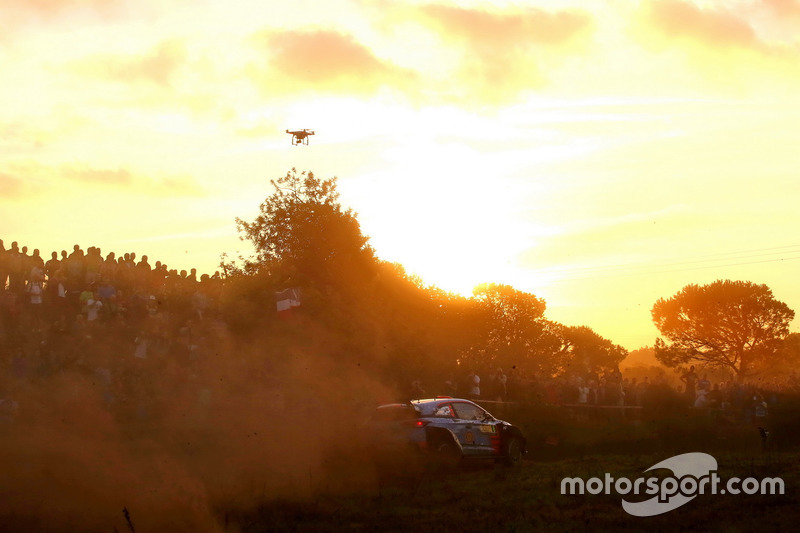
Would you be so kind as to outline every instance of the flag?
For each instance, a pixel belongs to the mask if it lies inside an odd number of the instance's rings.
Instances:
[[[300,291],[296,288],[291,288],[281,291],[276,291],[276,304],[278,313],[282,313],[290,311],[292,308],[300,306]]]

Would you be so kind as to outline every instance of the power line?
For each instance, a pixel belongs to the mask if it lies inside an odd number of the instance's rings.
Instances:
[[[693,259],[660,263],[656,266],[672,266],[710,262],[715,262],[727,260],[727,256],[742,255],[736,259],[744,259],[774,255],[785,253],[785,251],[776,251],[765,253],[754,253],[757,252],[765,252],[771,250],[784,250],[795,248],[797,250],[792,250],[788,253],[800,252],[800,245],[787,246],[732,252],[725,252],[701,256],[697,259]],[[629,263],[575,267],[569,270],[576,271],[596,272],[599,270],[609,270],[628,269],[634,267],[645,266],[649,266],[652,262],[646,263]],[[561,271],[556,267],[538,270],[541,272],[554,271]]]
[[[704,256],[698,259],[660,263],[634,263],[598,266],[586,266],[560,269],[556,267],[534,271],[541,275],[550,275],[567,274],[553,281],[562,281],[586,279],[626,274],[631,275],[647,275],[707,269],[791,261],[800,259],[800,245],[784,246],[733,252],[726,252]],[[750,260],[776,255],[783,255],[774,259]]]

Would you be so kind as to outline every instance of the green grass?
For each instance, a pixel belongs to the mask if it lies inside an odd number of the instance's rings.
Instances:
[[[493,531],[519,532],[532,531],[722,531],[731,532],[792,530],[800,516],[798,452],[764,454],[738,451],[716,453],[720,478],[780,476],[785,482],[786,494],[782,496],[735,495],[700,495],[680,508],[659,516],[642,518],[629,515],[622,509],[620,495],[560,495],[560,482],[563,477],[601,477],[606,472],[635,479],[647,468],[670,456],[660,453],[591,455],[544,462],[526,460],[519,468],[511,469],[500,466],[476,466],[448,474],[399,475],[372,489],[346,495],[320,494],[307,500],[266,502],[260,507],[228,515],[228,525],[246,533],[274,531],[387,531],[440,532]]]

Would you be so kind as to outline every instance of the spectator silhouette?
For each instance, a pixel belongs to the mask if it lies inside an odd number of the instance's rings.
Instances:
[[[69,284],[68,290],[74,291],[78,291],[82,289],[85,275],[84,253],[78,244],[74,244],[73,251],[67,258],[66,271]]]
[[[51,254],[51,258],[45,263],[44,268],[45,275],[49,279],[54,276],[56,272],[60,269],[61,265],[61,261],[59,261],[57,252],[54,250]]]
[[[681,380],[685,385],[684,393],[689,405],[694,405],[696,398],[696,386],[698,379],[694,365],[692,365],[689,370],[681,376]]]
[[[24,291],[25,279],[25,274],[24,270],[23,259],[16,241],[14,241],[6,254],[6,262],[8,273],[8,287],[10,291],[15,293],[20,294]]]
[[[6,286],[8,276],[7,265],[7,253],[2,239],[0,239],[0,290],[4,290]]]

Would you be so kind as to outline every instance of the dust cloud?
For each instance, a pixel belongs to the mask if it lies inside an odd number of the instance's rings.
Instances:
[[[179,531],[212,532],[225,530],[224,515],[278,498],[306,500],[325,490],[369,491],[373,477],[367,462],[358,459],[363,445],[359,434],[366,414],[378,400],[393,395],[354,360],[340,357],[335,340],[314,324],[296,321],[288,327],[295,332],[306,329],[305,342],[298,343],[269,331],[237,337],[223,321],[207,318],[191,321],[177,333],[169,349],[152,344],[147,357],[136,357],[137,340],[98,330],[88,332],[77,350],[42,340],[36,349],[7,356],[9,372],[0,373],[0,398],[7,398],[8,413],[0,426],[0,531]]]

